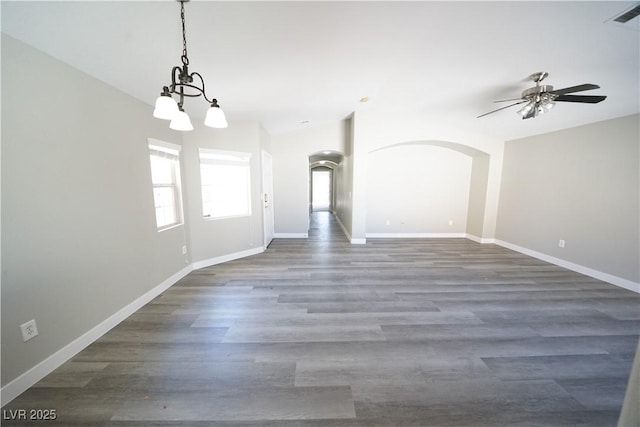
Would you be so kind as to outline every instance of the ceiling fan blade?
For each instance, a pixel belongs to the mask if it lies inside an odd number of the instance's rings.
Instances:
[[[597,96],[575,95],[561,95],[553,99],[555,101],[566,102],[589,103],[598,103],[606,99],[606,96]]]
[[[526,100],[520,100],[520,101],[510,105],[485,113],[479,116],[476,117],[479,118],[480,118],[485,116],[502,110],[516,105],[521,104],[525,102],[529,102]]]
[[[596,89],[600,88],[600,86],[593,84],[581,84],[583,85],[579,85],[560,89],[547,92],[549,93],[558,95],[562,95],[564,94],[584,91]]]

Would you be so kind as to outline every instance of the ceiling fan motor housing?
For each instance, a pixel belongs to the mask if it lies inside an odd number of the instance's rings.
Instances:
[[[549,85],[537,85],[537,86],[527,89],[522,92],[522,98],[525,99],[529,99],[534,97],[537,95],[553,91],[553,86]]]

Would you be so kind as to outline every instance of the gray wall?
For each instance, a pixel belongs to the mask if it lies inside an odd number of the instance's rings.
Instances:
[[[396,235],[400,234],[419,235],[426,233],[465,233],[466,228],[472,160],[470,156],[451,149],[427,144],[415,143],[398,145],[371,152],[368,157],[367,178],[367,201],[366,222],[367,236],[383,234]]]
[[[640,156],[639,115],[634,115],[533,137],[506,142],[496,235],[496,239],[638,283],[640,278],[639,267],[640,252],[639,207]],[[557,245],[560,239],[566,242],[564,250]]]
[[[349,120],[344,120],[336,123],[315,126],[283,134],[273,135],[271,139],[274,175],[274,195],[275,231],[276,235],[291,235],[302,236],[308,233],[309,223],[309,156],[327,150],[344,153],[348,142],[349,134]],[[340,194],[336,196],[340,201]]]
[[[351,236],[352,228],[352,200],[353,178],[353,156],[352,152],[353,134],[352,121],[350,118],[347,124],[348,133],[345,142],[344,156],[342,161],[334,170],[334,178],[336,186],[336,193],[335,195],[336,203],[334,208],[336,217],[348,235]]]
[[[466,233],[471,236],[483,236],[485,208],[487,195],[487,185],[489,173],[490,160],[490,156],[485,154],[479,154],[473,157],[472,164],[468,205],[467,228]]]
[[[469,196],[464,203],[464,207],[456,210],[459,221],[454,218],[454,226],[470,222],[474,228],[463,231],[476,241],[494,240],[504,143],[503,142],[447,126],[446,122],[435,118],[400,110],[396,111],[381,109],[377,110],[364,108],[355,112],[352,117],[351,157],[347,158],[351,167],[352,185],[350,234],[352,243],[365,243],[367,234],[375,236],[378,232],[379,226],[373,222],[374,232],[370,222],[381,218],[372,218],[368,205],[371,198],[370,178],[378,172],[369,170],[372,153],[395,147],[411,145],[420,145],[445,148],[469,157],[471,164],[476,164],[475,172],[469,175],[469,170],[473,170],[473,166],[464,166],[468,186],[463,191],[455,190],[457,194],[465,194]],[[429,233],[460,232],[447,226],[443,231],[440,224],[430,223],[427,228],[406,230],[410,233],[423,232]],[[405,199],[403,204],[398,206],[399,211],[409,211],[414,216],[418,211],[409,200]],[[403,186],[412,186],[416,183],[406,179]],[[471,197],[470,189],[480,191]],[[445,188],[449,183],[441,183],[439,188]],[[486,156],[484,160],[475,158]],[[441,205],[441,211],[447,208]]]
[[[150,107],[30,47],[3,35],[2,40],[2,359],[2,382],[3,386],[74,340],[184,267],[185,261],[181,250],[186,241],[185,228],[181,226],[159,233],[156,227],[147,142],[148,136],[179,144],[181,135],[169,130],[166,122],[152,118]],[[40,335],[24,344],[18,326],[31,319],[37,320]]]
[[[184,164],[185,188],[189,214],[187,223],[189,233],[190,261],[196,263],[212,260],[232,254],[250,250],[258,250],[263,246],[261,164],[261,150],[269,151],[268,144],[262,142],[267,138],[258,122],[234,122],[232,126],[225,129],[214,129],[198,125],[193,131],[184,134],[183,160]],[[205,219],[202,214],[202,199],[200,179],[199,148],[204,148],[251,153],[251,200],[252,216],[215,220]]]

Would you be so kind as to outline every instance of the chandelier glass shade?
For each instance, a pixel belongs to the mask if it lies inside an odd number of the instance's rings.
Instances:
[[[183,47],[181,59],[182,65],[173,67],[171,74],[171,84],[164,87],[156,101],[153,116],[160,119],[171,120],[170,128],[175,130],[186,131],[194,130],[190,118],[184,110],[184,98],[189,97],[203,97],[210,104],[204,124],[209,127],[224,128],[228,126],[224,112],[220,107],[216,99],[211,99],[206,96],[204,78],[197,72],[188,72],[189,60],[187,55],[184,4],[187,0],[179,0],[181,7],[181,16]],[[174,93],[178,96],[179,102],[173,98]]]
[[[170,124],[170,128],[175,130],[182,131],[190,131],[194,129],[189,117],[183,110],[179,110],[171,120]]]
[[[178,105],[168,92],[168,88],[165,87],[166,91],[166,94],[163,92],[157,99],[155,103],[155,108],[153,114],[153,116],[160,119],[169,120],[173,118],[178,114],[179,110]]]
[[[218,105],[216,100],[214,98],[213,102],[207,112],[206,117],[204,123],[207,126],[215,128],[227,128],[227,123],[225,115],[222,109]]]
[[[545,113],[552,109],[555,106],[554,95],[547,93],[542,93],[534,96],[530,98],[526,104],[519,110],[516,112],[524,118],[530,116],[536,117]]]

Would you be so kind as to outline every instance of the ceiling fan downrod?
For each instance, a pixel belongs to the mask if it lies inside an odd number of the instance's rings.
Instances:
[[[535,96],[544,93],[553,91],[553,86],[549,85],[539,85],[549,74],[546,72],[539,72],[531,75],[530,79],[535,82],[535,87],[530,88],[523,91],[521,95],[523,99],[527,99],[531,100]]]

